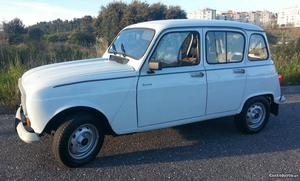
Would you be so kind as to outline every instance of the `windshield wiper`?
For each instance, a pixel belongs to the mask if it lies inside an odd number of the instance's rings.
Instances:
[[[112,45],[113,54],[116,55],[117,53],[117,52],[114,42]]]
[[[124,45],[125,44],[121,43],[121,48],[123,57],[126,57],[126,51],[124,47]]]
[[[115,55],[119,54],[123,56],[125,58],[127,56],[126,51],[124,47],[124,45],[125,44],[121,43],[121,50],[122,52],[117,51],[115,44],[113,43],[111,46],[111,50],[110,48],[112,54],[113,53]]]

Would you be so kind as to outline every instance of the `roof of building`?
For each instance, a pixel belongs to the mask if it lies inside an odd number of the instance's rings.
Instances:
[[[187,19],[178,19],[174,20],[167,20],[149,21],[131,25],[125,28],[149,28],[154,29],[157,31],[161,31],[165,29],[171,28],[186,27],[217,27],[232,28],[236,28],[248,30],[258,31],[262,31],[264,30],[260,27],[256,25],[248,23],[244,23],[235,21],[219,20],[207,20]]]

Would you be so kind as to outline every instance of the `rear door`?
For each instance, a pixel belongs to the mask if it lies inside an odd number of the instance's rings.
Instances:
[[[245,66],[245,50],[246,40],[244,32],[239,30],[225,29],[204,29],[205,39],[205,65],[207,73],[207,85],[208,89],[207,100],[207,108],[206,113],[209,114],[224,113],[237,110],[240,108],[244,94],[246,83],[246,74],[247,74]]]
[[[170,31],[161,36],[154,50],[151,54],[150,59],[146,61],[139,80],[137,89],[138,119],[138,126],[141,127],[167,123],[199,117],[205,115],[206,99],[206,77],[201,58],[200,44],[201,31],[190,30],[185,30]],[[162,69],[154,72],[147,71],[149,61],[159,61],[162,65]]]

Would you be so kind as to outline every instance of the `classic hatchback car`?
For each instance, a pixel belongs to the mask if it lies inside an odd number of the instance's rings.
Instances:
[[[25,73],[19,81],[19,86],[21,93],[21,105],[16,114],[16,129],[20,138],[27,143],[38,141],[43,134],[53,134],[52,150],[55,156],[61,163],[67,166],[74,167],[87,163],[96,157],[103,143],[104,136],[108,134],[119,135],[168,127],[222,117],[234,115],[237,127],[242,131],[248,133],[256,133],[263,129],[269,119],[270,113],[278,114],[278,105],[284,102],[285,98],[281,95],[280,85],[268,45],[266,35],[260,27],[250,24],[227,21],[176,20],[166,20],[140,23],[126,27],[121,31],[101,58],[67,62],[43,66],[32,69]]]

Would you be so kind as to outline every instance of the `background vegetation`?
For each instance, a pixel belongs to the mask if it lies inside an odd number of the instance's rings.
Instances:
[[[31,26],[25,27],[21,20],[17,18],[9,22],[3,24],[3,32],[0,31],[0,106],[12,111],[19,102],[19,92],[17,86],[17,81],[26,70],[41,65],[52,63],[96,57],[100,57],[108,45],[122,28],[130,24],[151,20],[172,19],[181,19],[186,18],[186,13],[177,6],[167,6],[160,3],[152,4],[136,1],[131,2],[133,3],[128,4],[120,2],[113,2],[100,9],[99,14],[96,18],[90,16],[74,19],[70,21],[63,21],[59,19],[49,22],[41,22]],[[273,55],[278,71],[284,76],[284,85],[300,85],[300,29],[272,29],[267,31],[272,50]]]

